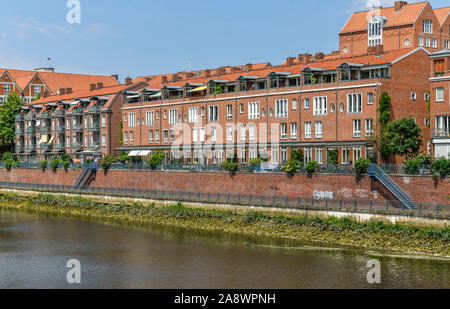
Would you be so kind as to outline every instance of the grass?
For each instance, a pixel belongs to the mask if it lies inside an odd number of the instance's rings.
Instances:
[[[176,205],[161,207],[157,207],[153,204],[147,205],[136,203],[130,205],[101,203],[88,199],[41,194],[37,196],[22,196],[11,194],[0,195],[0,207],[24,210],[51,215],[60,215],[93,220],[123,222],[141,224],[159,224],[201,229],[285,238],[345,244],[383,249],[389,249],[417,253],[450,256],[450,231],[448,227],[439,228],[427,227],[415,227],[397,224],[389,224],[377,221],[366,223],[359,223],[348,218],[291,217],[281,216],[272,216],[253,211],[242,214],[237,214],[230,211],[185,208],[181,203]]]

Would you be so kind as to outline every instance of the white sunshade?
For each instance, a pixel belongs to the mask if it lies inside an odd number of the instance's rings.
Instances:
[[[146,156],[150,154],[152,152],[148,150],[145,151],[141,151],[139,154],[139,156]]]
[[[150,98],[161,97],[161,92],[154,94],[149,96]]]
[[[131,151],[129,154],[129,156],[134,157],[134,156],[138,156],[140,152],[141,151]]]

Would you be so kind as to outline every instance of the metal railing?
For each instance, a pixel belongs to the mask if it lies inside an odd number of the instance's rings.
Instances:
[[[50,134],[51,134],[51,127],[47,126],[43,127],[40,128],[40,133],[45,135]]]
[[[48,143],[44,144],[45,143],[41,143],[40,148],[41,150],[45,152],[49,152],[53,150],[53,145]]]
[[[57,125],[59,126],[55,126],[55,132],[58,133],[65,133],[66,131],[65,125]]]
[[[24,114],[18,114],[16,115],[15,116],[15,120],[18,121],[24,121],[25,117]]]
[[[229,192],[176,191],[170,190],[150,190],[134,188],[123,188],[91,187],[83,189],[77,189],[73,186],[27,183],[0,182],[0,187],[10,189],[39,191],[46,193],[64,193],[102,195],[172,201],[183,202],[201,202],[219,204],[236,205],[252,207],[265,207],[285,209],[314,210],[332,210],[341,211],[407,215],[418,215],[425,216],[429,215],[445,217],[450,216],[450,204],[430,203],[418,203],[417,209],[411,210],[407,209],[401,202],[397,201],[364,200],[340,199],[320,199],[314,196],[306,197],[287,195],[280,195],[241,193],[233,194]]]
[[[36,127],[32,126],[34,127],[29,127],[26,129],[26,133],[29,134],[35,134],[36,132]]]

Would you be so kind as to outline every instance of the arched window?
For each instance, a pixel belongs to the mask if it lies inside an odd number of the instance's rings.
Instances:
[[[382,37],[383,27],[385,23],[386,19],[382,17],[378,16],[377,16],[373,18],[368,22],[368,44],[369,46],[373,46],[382,45]]]
[[[433,25],[431,20],[424,20],[423,23],[423,32],[429,34],[433,34]]]

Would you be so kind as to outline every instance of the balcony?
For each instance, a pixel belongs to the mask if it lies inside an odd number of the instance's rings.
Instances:
[[[100,124],[96,123],[90,123],[89,126],[89,130],[92,131],[100,131]]]
[[[61,117],[65,117],[65,111],[63,110],[56,110],[53,115],[55,118]]]
[[[72,150],[75,151],[80,151],[84,149],[83,145],[81,143],[77,142],[76,142],[72,144]]]
[[[71,111],[72,116],[82,116],[83,114],[83,109],[81,108],[74,108],[72,112]]]
[[[29,134],[36,134],[36,128],[34,127],[30,127],[26,129],[26,133]]]
[[[18,114],[15,116],[15,120],[18,121],[24,121],[25,117],[25,115],[23,114]]]
[[[32,152],[36,151],[36,144],[30,144],[32,145],[27,145],[26,147],[26,151],[28,152]]]
[[[15,131],[16,135],[24,135],[24,128],[22,127],[19,127],[18,129],[17,127]]]
[[[100,143],[98,142],[92,142],[94,143],[90,143],[89,146],[89,150],[98,151],[102,148],[100,148]]]
[[[76,124],[78,125],[73,125],[72,127],[72,131],[77,132],[83,132],[84,130],[83,125],[81,124]]]
[[[23,145],[16,145],[15,150],[16,148],[16,152],[24,152],[24,150],[25,150]]]
[[[101,110],[101,106],[92,106],[94,107],[89,107],[87,113],[90,114],[100,114]]]
[[[47,126],[45,127],[41,127],[40,129],[40,133],[44,135],[48,135],[51,134],[51,127]]]
[[[40,117],[42,119],[50,119],[51,117],[51,112],[49,111],[42,111]]]
[[[66,129],[64,125],[57,125],[59,126],[55,126],[55,132],[58,133],[65,133],[66,131]]]
[[[56,144],[55,146],[55,150],[58,151],[65,151],[66,147],[66,145],[64,144]]]
[[[25,120],[35,120],[36,118],[36,113],[30,113],[25,116]]]
[[[52,151],[53,147],[53,145],[48,143],[46,144],[42,144],[40,145],[40,149],[45,152],[49,152]]]
[[[433,129],[432,134],[433,138],[450,138],[450,128],[444,128],[440,129]]]

